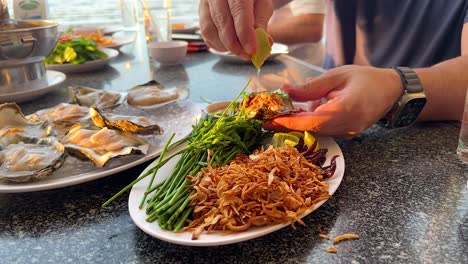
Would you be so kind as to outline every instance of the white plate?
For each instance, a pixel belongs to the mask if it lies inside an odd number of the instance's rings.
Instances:
[[[214,54],[219,56],[222,60],[229,62],[239,62],[250,63],[250,61],[245,61],[243,60],[239,57],[235,55],[230,52],[223,52],[215,50],[210,48],[209,51]],[[288,46],[284,44],[278,43],[273,43],[272,48],[271,55],[269,56],[267,60],[272,60],[277,56],[281,54],[287,54],[288,52]]]
[[[199,31],[199,23],[191,21],[173,21],[174,23],[172,24],[172,33],[192,34],[194,34],[198,29]],[[173,28],[176,24],[183,24],[184,26],[185,27],[181,29],[177,29]]]
[[[291,225],[287,223],[260,227],[255,227],[248,230],[248,231],[224,235],[219,232],[213,232],[209,234],[203,233],[198,240],[191,240],[192,233],[186,232],[175,233],[170,231],[162,230],[156,222],[150,223],[145,220],[147,216],[145,212],[145,208],[141,209],[138,208],[141,200],[147,187],[150,177],[147,177],[135,185],[134,185],[130,193],[129,200],[129,212],[132,219],[138,227],[148,234],[159,239],[176,244],[195,246],[215,246],[235,243],[251,239],[262,236],[280,229]],[[329,191],[330,195],[334,194],[343,179],[345,166],[343,155],[339,147],[333,139],[329,137],[319,137],[318,140],[321,148],[328,148],[326,166],[330,163],[331,157],[338,155],[336,162],[337,167],[333,176],[325,181],[329,184]],[[154,184],[156,184],[169,175],[178,160],[174,158],[158,170]],[[311,209],[306,212],[304,216],[308,215],[323,204],[327,200],[324,200]],[[155,165],[157,160],[148,166],[142,174]],[[166,158],[171,154],[167,153]]]
[[[111,37],[113,43],[114,44],[102,46],[105,48],[119,49],[123,46],[134,42],[136,40],[133,38],[126,37],[116,36]]]
[[[195,32],[200,28],[197,26],[191,26],[181,29],[172,29],[172,33],[187,34],[195,34]]]
[[[16,87],[9,91],[10,88],[4,89],[0,94],[0,102],[22,102],[29,101],[36,98],[41,96],[59,87],[59,85],[65,81],[66,75],[61,72],[46,70],[46,78],[43,80],[30,82],[25,84],[22,84],[21,87]]]
[[[95,60],[86,62],[82,64],[69,64],[71,63],[63,64],[50,64],[46,65],[47,69],[59,71],[67,73],[74,73],[91,71],[99,69],[103,67],[116,57],[117,57],[119,53],[117,50],[108,48],[102,48],[101,50],[106,53],[108,57],[104,59]]]
[[[101,34],[106,35],[111,35],[124,29],[120,26],[81,26],[75,27],[71,26],[74,32],[80,32],[85,34],[96,33],[101,30]],[[59,32],[62,33],[67,31],[69,27],[67,26],[59,26]]]
[[[92,162],[79,160],[73,157],[67,157],[62,167],[46,178],[40,180],[35,182],[21,183],[8,183],[0,182],[0,193],[27,192],[45,190],[69,186],[93,180],[114,174],[153,159],[159,155],[167,141],[174,132],[176,133],[173,142],[182,139],[191,133],[193,122],[201,117],[201,111],[198,105],[188,100],[179,101],[165,107],[149,111],[143,111],[148,115],[153,116],[164,130],[163,135],[146,136],[150,143],[150,147],[146,155],[132,155],[124,157],[119,157],[112,160],[102,168],[96,167]],[[124,105],[119,111],[118,107],[116,113],[125,113],[128,115],[135,113],[142,113],[142,110],[134,108]]]

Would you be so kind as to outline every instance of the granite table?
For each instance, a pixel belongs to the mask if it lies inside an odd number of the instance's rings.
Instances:
[[[346,164],[344,180],[333,197],[317,210],[303,219],[307,226],[298,226],[297,230],[287,227],[265,236],[236,244],[213,247],[186,247],[163,242],[144,233],[133,223],[128,212],[126,193],[105,209],[100,205],[139,175],[148,163],[98,180],[58,189],[27,193],[0,194],[0,263],[468,263],[468,168],[459,161],[455,153],[459,130],[457,123],[436,122],[419,124],[404,129],[388,130],[375,126],[349,141],[336,139],[343,152]],[[101,70],[82,74],[68,74],[65,83],[58,89],[32,102],[22,103],[21,107],[27,113],[69,100],[65,87],[69,85],[83,85],[103,89],[122,91],[155,78],[165,85],[185,85],[189,87],[192,101],[200,102],[202,96],[214,101],[231,99],[256,72],[250,64],[226,63],[210,53],[190,54],[182,65],[162,66],[148,60],[146,47],[137,41],[124,47],[116,60]],[[321,74],[319,69],[287,56],[283,56],[263,66],[262,77],[264,86],[278,85],[281,81],[299,82],[306,77]],[[359,234],[361,239],[339,243],[336,254],[326,253],[326,249],[332,246],[331,240],[318,238],[317,226],[332,236],[352,232]]]

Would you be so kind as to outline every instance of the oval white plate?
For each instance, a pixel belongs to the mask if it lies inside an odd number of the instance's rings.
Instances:
[[[291,225],[289,223],[252,228],[247,231],[225,235],[220,232],[213,232],[209,234],[203,233],[198,240],[191,240],[192,233],[186,232],[175,233],[170,231],[163,230],[158,226],[157,222],[150,223],[145,220],[146,218],[145,208],[141,209],[138,208],[141,200],[147,187],[150,177],[150,175],[132,187],[129,198],[129,212],[132,219],[138,227],[148,234],[152,236],[171,243],[183,245],[196,246],[215,246],[235,243],[251,239],[262,236],[280,229]],[[326,180],[329,185],[329,191],[330,195],[334,194],[343,179],[345,166],[343,155],[339,147],[333,139],[329,137],[318,137],[320,148],[328,148],[326,166],[330,163],[331,157],[338,155],[336,162],[337,167],[333,176]],[[155,179],[154,184],[156,184],[168,176],[179,158],[174,158],[162,167],[158,172]],[[303,217],[309,214],[322,205],[326,201],[322,201],[313,208],[307,211]],[[157,163],[157,160],[149,165],[142,174]],[[168,152],[166,155],[167,158],[171,153]]]
[[[74,32],[80,32],[85,34],[96,33],[99,31],[104,35],[111,35],[124,29],[120,26],[78,26],[76,27],[70,27],[72,28]],[[59,32],[62,33],[66,32],[70,26],[59,26]]]
[[[60,84],[66,80],[66,75],[61,72],[48,70],[46,72],[46,81],[44,84],[40,83],[32,82],[24,84],[19,88],[15,88],[11,92],[9,91],[6,93],[0,93],[0,102],[23,102],[31,100],[41,96],[53,90],[58,88]]]
[[[116,57],[117,57],[119,53],[117,50],[108,48],[102,48],[101,50],[105,53],[106,53],[108,57],[104,59],[95,60],[93,61],[89,61],[82,64],[69,64],[71,63],[63,64],[50,64],[46,65],[47,69],[59,71],[67,73],[72,73],[85,72],[99,69],[103,67]]]
[[[120,49],[122,46],[127,45],[134,42],[136,40],[133,38],[118,36],[111,37],[113,44],[102,46],[105,48]]]
[[[230,52],[223,52],[215,50],[210,48],[209,51],[214,54],[218,55],[222,60],[229,62],[239,62],[250,63],[250,61],[245,61],[243,60],[239,57],[235,55]],[[278,43],[273,43],[272,48],[271,55],[269,56],[267,60],[272,60],[277,56],[281,54],[287,54],[288,52],[288,46],[284,44]]]
[[[145,136],[150,145],[147,155],[132,155],[115,158],[103,167],[96,167],[92,162],[79,160],[73,157],[67,157],[63,165],[51,175],[45,178],[35,182],[19,183],[10,183],[0,182],[0,193],[28,192],[52,189],[74,185],[101,178],[128,169],[155,158],[160,154],[170,136],[175,132],[174,142],[186,137],[191,133],[194,122],[201,117],[201,111],[198,105],[188,100],[174,102],[169,106],[146,112],[145,115],[152,115],[158,119],[158,123],[164,130],[163,135],[157,135]],[[126,113],[130,115],[134,113],[141,113],[141,110],[127,106],[118,113]]]

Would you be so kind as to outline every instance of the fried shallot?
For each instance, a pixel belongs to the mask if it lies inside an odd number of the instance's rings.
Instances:
[[[194,177],[188,177],[192,182],[191,188],[195,190],[194,194],[190,197],[191,203],[194,207],[192,220],[184,230],[193,232],[192,239],[198,239],[203,231],[209,232],[213,230],[219,230],[228,233],[245,231],[253,226],[260,226],[290,222],[293,227],[295,222],[305,225],[301,218],[307,210],[312,208],[319,202],[330,197],[328,190],[328,185],[324,180],[327,173],[318,166],[311,163],[293,147],[278,147],[265,150],[261,149],[249,156],[239,155],[228,165],[215,168],[209,166],[205,168]]]

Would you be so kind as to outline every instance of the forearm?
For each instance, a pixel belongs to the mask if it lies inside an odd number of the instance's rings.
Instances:
[[[274,9],[277,9],[287,4],[293,0],[272,0],[273,5]]]
[[[309,42],[315,42],[320,41],[322,37],[323,25],[323,14],[303,14],[305,15],[292,16],[281,20],[279,19],[275,20],[274,22],[269,24],[268,29],[268,33],[272,36],[275,41],[282,43],[289,44],[293,44]]]
[[[468,75],[466,71],[468,68],[468,55],[465,55],[440,63],[429,68],[423,68],[415,70],[422,82],[427,99],[427,103],[422,112],[419,119],[422,121],[437,120],[461,120],[463,112],[465,96],[468,85]]]

